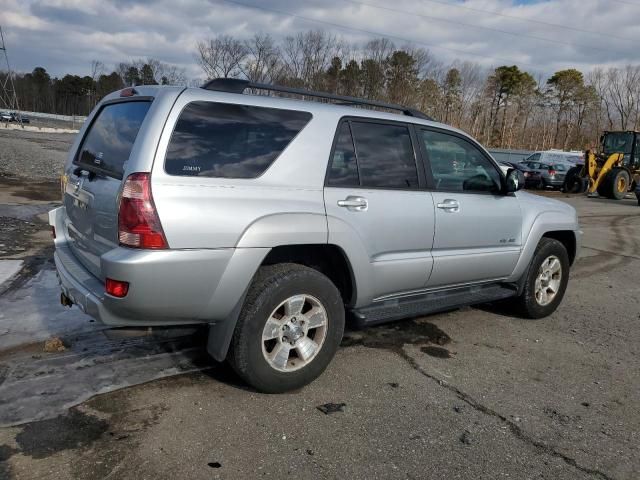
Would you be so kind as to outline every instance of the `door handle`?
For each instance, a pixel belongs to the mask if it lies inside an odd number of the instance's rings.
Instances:
[[[354,211],[366,211],[368,207],[368,202],[365,198],[357,196],[348,196],[346,199],[337,201],[337,205],[348,209]]]
[[[446,199],[441,203],[439,203],[435,206],[440,209],[450,212],[458,212],[460,209],[460,205],[458,201],[454,199]]]

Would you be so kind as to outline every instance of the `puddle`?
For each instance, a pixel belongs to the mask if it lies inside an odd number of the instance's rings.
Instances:
[[[424,353],[430,356],[438,358],[452,358],[452,355],[450,351],[444,348],[435,346],[426,346],[419,349]]]
[[[17,199],[20,198],[35,201],[59,202],[61,197],[60,183],[57,181],[33,181],[11,176],[0,175],[0,184],[8,190],[9,197]]]
[[[70,346],[63,352],[44,354],[41,343],[37,354],[31,349],[15,350],[13,354],[2,358],[2,369],[4,380],[0,385],[0,427],[50,419],[62,414],[71,406],[79,404],[96,395],[170,376],[215,368],[215,362],[210,359],[206,350],[206,336],[201,334],[172,337],[152,335],[109,340],[103,332],[91,332],[62,339]]]
[[[68,413],[51,419],[25,425],[21,432],[17,434],[15,439],[21,453],[36,459],[45,458],[60,451],[81,448],[89,445],[99,438],[109,427],[107,422],[94,416],[86,414],[76,409],[71,409]]]
[[[357,345],[373,348],[380,348],[393,350],[397,350],[401,349],[403,345],[409,344],[413,345],[429,343],[439,345],[445,345],[451,341],[450,337],[443,331],[432,323],[424,321],[420,319],[413,319],[394,322],[389,324],[364,328],[363,330],[354,331],[345,333],[341,346],[346,347]]]
[[[41,226],[33,222],[12,217],[0,216],[0,257],[6,257],[21,254],[28,250],[29,246],[26,239],[43,228]]]

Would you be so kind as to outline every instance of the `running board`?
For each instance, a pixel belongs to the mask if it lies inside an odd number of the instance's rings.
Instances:
[[[424,293],[375,302],[367,307],[351,310],[358,326],[366,326],[425,315],[460,307],[500,300],[512,297],[517,295],[516,286],[505,284],[486,284]]]

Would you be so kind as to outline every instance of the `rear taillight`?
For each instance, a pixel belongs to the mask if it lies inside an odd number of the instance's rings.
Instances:
[[[129,287],[129,283],[124,281],[120,281],[108,278],[106,278],[105,285],[105,289],[106,293],[110,295],[118,298],[122,298],[126,296],[128,292]]]
[[[556,172],[555,170],[550,169],[548,172],[550,176],[555,176]]]
[[[118,232],[119,242],[122,246],[145,249],[167,249],[168,245],[152,197],[149,173],[133,173],[126,179],[121,197],[118,218]]]

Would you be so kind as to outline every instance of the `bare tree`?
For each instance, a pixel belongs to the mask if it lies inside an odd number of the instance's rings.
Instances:
[[[197,43],[197,54],[196,59],[208,78],[224,77],[238,77],[242,72],[241,66],[248,54],[245,44],[239,40],[227,35],[220,35],[215,38],[207,41],[201,41]]]
[[[635,127],[635,113],[638,107],[638,82],[640,79],[640,67],[628,65],[622,69],[614,68],[608,69],[607,76],[608,84],[607,95],[610,99],[612,105],[617,112],[620,129],[624,130]]]
[[[281,79],[282,75],[283,66],[280,60],[280,51],[273,39],[269,34],[258,33],[244,43],[247,54],[240,66],[243,75],[250,81],[266,83],[273,83],[277,82]]]

